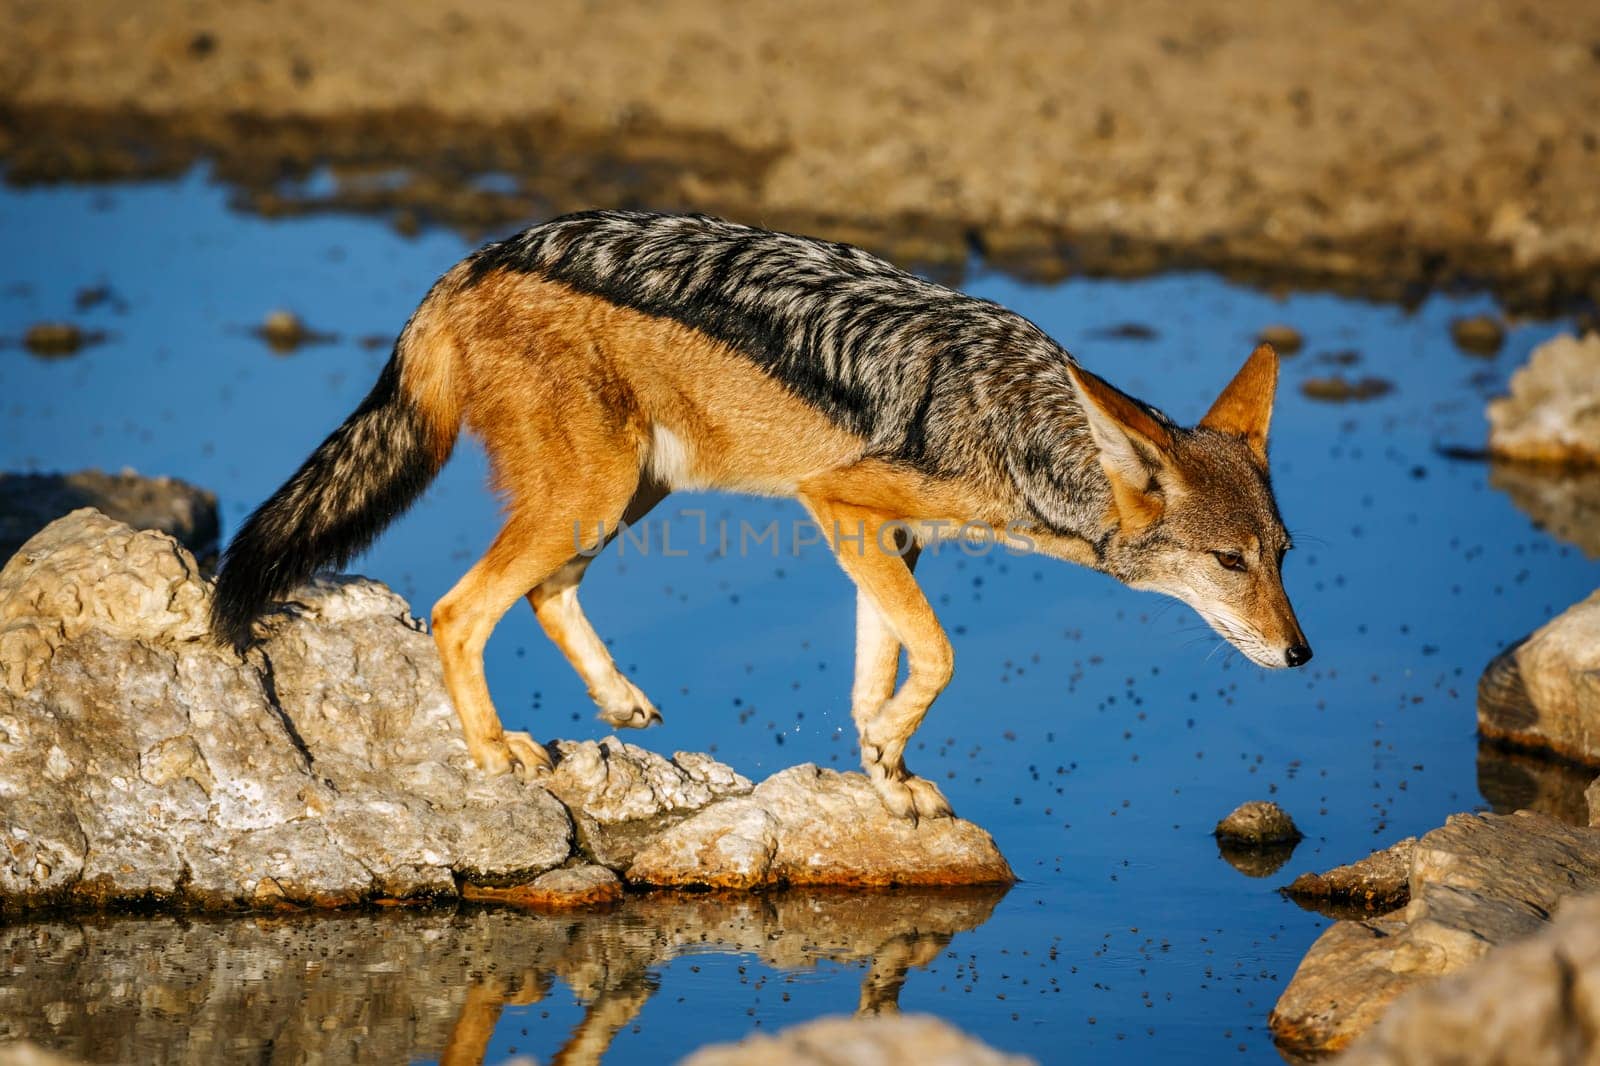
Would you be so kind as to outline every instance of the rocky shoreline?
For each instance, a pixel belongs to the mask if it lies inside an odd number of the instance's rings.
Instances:
[[[471,764],[442,683],[434,646],[403,600],[378,583],[358,578],[318,579],[266,622],[264,639],[243,658],[204,637],[209,586],[190,552],[161,532],[136,531],[88,508],[59,519],[31,539],[0,572],[0,909],[0,917],[45,910],[148,906],[213,912],[274,911],[387,903],[447,903],[463,898],[540,907],[604,904],[628,886],[746,890],[798,886],[861,887],[1007,885],[1016,879],[986,831],[959,819],[927,819],[916,825],[887,815],[863,776],[799,765],[756,785],[706,755],[680,752],[670,759],[618,741],[552,742],[560,761],[545,781],[485,777]]]

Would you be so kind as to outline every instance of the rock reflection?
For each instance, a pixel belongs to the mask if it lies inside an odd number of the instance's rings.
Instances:
[[[1600,557],[1600,470],[1571,469],[1509,462],[1494,462],[1490,468],[1489,484],[1507,495],[1516,507],[1527,515],[1536,527],[1577,546],[1590,558]]]
[[[869,961],[858,1004],[864,1014],[895,1011],[908,971],[936,959],[954,935],[987,921],[1004,888],[932,892],[789,893],[728,899],[709,895],[655,894],[630,898],[607,912],[549,916],[495,909],[369,913],[316,917],[197,919],[174,916],[43,921],[0,928],[0,1041],[27,1039],[87,1062],[332,1061],[390,1062],[435,1057],[445,1064],[480,1063],[504,1008],[540,1002],[562,981],[583,1006],[583,1017],[551,1063],[598,1063],[616,1033],[631,1023],[662,982],[661,966],[682,954],[745,953],[776,969],[799,969],[825,961]]]
[[[1516,750],[1480,738],[1477,763],[1477,780],[1480,793],[1495,814],[1507,814],[1521,809],[1539,812],[1571,825],[1588,826],[1589,820],[1585,791],[1600,771],[1555,757]]]

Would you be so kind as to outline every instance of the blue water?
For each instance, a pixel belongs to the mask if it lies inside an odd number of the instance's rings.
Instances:
[[[1482,444],[1484,402],[1560,323],[1516,323],[1496,360],[1463,357],[1448,341],[1452,317],[1494,309],[1488,297],[1432,298],[1415,310],[1313,294],[1276,297],[1201,274],[1032,286],[975,270],[965,288],[1030,316],[1097,373],[1187,422],[1199,417],[1269,323],[1293,322],[1308,342],[1286,365],[1273,428],[1274,485],[1297,544],[1285,578],[1317,657],[1305,671],[1263,673],[1204,633],[1190,612],[1081,568],[997,552],[975,559],[947,546],[917,572],[956,644],[957,675],[921,729],[908,761],[941,784],[960,814],[989,828],[1023,879],[991,917],[906,981],[901,1007],[941,1015],[995,1045],[1050,1061],[1276,1061],[1264,1019],[1323,920],[1279,898],[1276,886],[1484,805],[1475,784],[1474,684],[1491,655],[1596,587],[1600,566],[1539,530],[1488,482],[1485,465],[1440,458],[1437,444]],[[69,317],[110,337],[71,359],[36,360],[14,344],[0,349],[0,468],[42,470],[96,466],[178,476],[218,491],[229,531],[358,403],[387,356],[387,343],[434,279],[468,249],[447,231],[406,239],[377,221],[336,217],[270,222],[230,212],[225,193],[198,175],[173,183],[4,191],[0,201],[0,335],[14,340],[34,321]],[[755,779],[800,761],[855,766],[848,702],[853,620],[852,589],[822,549],[787,554],[694,548],[684,557],[607,553],[583,587],[587,609],[625,669],[664,710],[663,727],[624,738],[658,750],[706,749]],[[709,954],[666,964],[655,996],[615,1040],[608,1063],[654,1062],[671,1050],[855,1008],[861,967],[828,963],[777,992],[756,960]],[[488,544],[498,526],[479,451],[463,445],[432,491],[354,567],[401,589],[421,616]],[[546,738],[601,735],[581,684],[521,608],[504,620],[487,652],[490,683],[506,723]],[[1251,879],[1220,859],[1209,831],[1218,817],[1248,798],[1275,798],[1309,837],[1277,875]],[[505,1011],[488,1060],[519,1051],[545,1058],[564,1041],[575,1015],[556,1000]],[[656,512],[682,547],[699,527],[680,507],[759,527],[801,517],[789,502],[715,496],[672,498]],[[1372,402],[1336,406],[1301,396],[1305,377],[1335,372],[1389,378],[1395,391]],[[249,329],[278,306],[341,339],[276,356]],[[104,282],[126,306],[73,311],[76,290]],[[1131,320],[1157,329],[1155,340],[1112,340],[1098,331]],[[1331,366],[1321,354],[1358,351],[1358,366]]]

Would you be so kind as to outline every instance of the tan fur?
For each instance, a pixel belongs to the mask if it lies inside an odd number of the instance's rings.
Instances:
[[[488,772],[547,767],[549,756],[528,734],[503,731],[484,680],[481,652],[496,622],[516,600],[527,597],[544,629],[582,676],[606,720],[618,726],[648,726],[660,714],[620,671],[578,606],[577,590],[593,550],[615,534],[619,520],[636,521],[674,488],[725,489],[796,497],[820,526],[858,590],[857,668],[851,701],[865,767],[889,808],[908,817],[948,814],[950,807],[934,785],[910,774],[903,761],[906,744],[953,671],[951,645],[911,573],[916,551],[890,523],[980,522],[998,531],[1016,518],[998,482],[939,480],[885,460],[864,458],[865,442],[790,392],[748,358],[689,326],[650,316],[527,273],[492,272],[468,286],[462,268],[445,277],[415,318],[404,355],[404,387],[433,424],[464,424],[484,442],[505,508],[505,526],[482,559],[439,601],[432,618],[449,690],[473,758]],[[1140,477],[1144,449],[1171,462],[1175,443],[1164,424],[1101,380],[1075,367],[1071,370],[1113,488],[1113,525],[1129,536],[1164,514]],[[1260,404],[1261,369],[1248,365],[1214,410],[1217,420],[1251,433]],[[1032,532],[1034,547],[1053,556],[1093,566],[1097,547],[1080,537]],[[895,687],[901,647],[908,658],[907,679]]]
[[[431,343],[408,352],[406,386],[434,418],[458,414],[484,443],[506,511],[505,527],[482,560],[438,603],[433,620],[447,681],[473,757],[489,771],[547,765],[548,755],[527,735],[502,731],[480,665],[482,650],[495,623],[517,598],[528,597],[546,631],[583,677],[606,719],[617,725],[646,725],[660,717],[640,691],[620,673],[577,605],[577,588],[588,560],[575,549],[575,523],[587,550],[615,531],[619,519],[637,520],[671,488],[716,488],[798,496],[827,531],[836,518],[848,533],[860,525],[875,533],[888,520],[1008,521],[997,502],[878,461],[861,461],[864,441],[842,430],[739,355],[695,330],[528,276],[502,272],[464,289],[447,276],[436,304],[418,313]],[[873,551],[841,560],[883,622],[882,633],[864,660],[874,665],[855,702],[862,737],[881,753],[875,774],[905,813],[940,813],[949,809],[932,786],[911,785],[900,758],[907,737],[949,675],[949,645],[901,558]],[[911,646],[912,679],[894,701],[889,698],[900,643]],[[659,485],[652,474],[670,472],[677,484]],[[674,452],[664,460],[651,454],[665,442]]]

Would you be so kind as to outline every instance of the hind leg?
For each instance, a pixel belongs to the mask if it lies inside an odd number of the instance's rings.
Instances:
[[[526,595],[545,631],[577,671],[600,710],[600,718],[616,728],[644,728],[661,720],[660,713],[642,691],[620,671],[605,645],[584,614],[578,599],[578,587],[595,554],[575,555]],[[651,481],[641,486],[620,519],[630,525],[640,521],[669,491]],[[617,535],[616,525],[608,527],[607,543]]]
[[[606,474],[591,463],[583,482],[548,482],[518,496],[507,523],[483,558],[438,602],[433,614],[434,637],[441,655],[445,682],[460,720],[469,751],[479,767],[494,776],[520,766],[529,772],[550,766],[549,754],[526,733],[506,733],[491,701],[483,669],[482,654],[490,634],[502,615],[531,589],[557,573],[574,554],[574,548],[599,544],[598,525],[614,526],[638,484],[637,468],[631,459]]]

